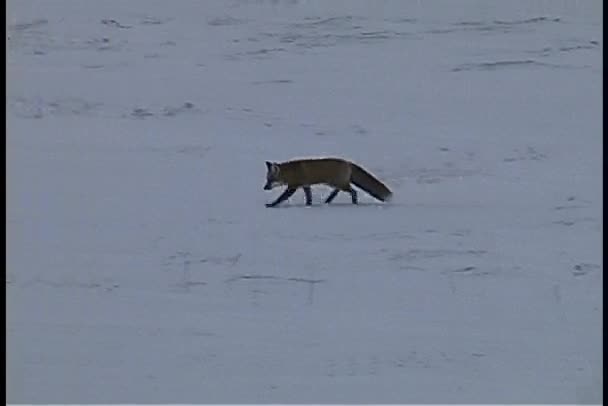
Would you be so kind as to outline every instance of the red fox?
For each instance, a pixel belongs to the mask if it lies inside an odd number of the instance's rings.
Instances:
[[[388,201],[393,194],[385,185],[364,169],[356,164],[339,158],[320,158],[318,159],[307,159],[295,160],[279,163],[266,161],[267,170],[266,183],[263,190],[270,190],[276,186],[287,185],[286,189],[274,202],[266,204],[266,207],[274,207],[292,196],[299,187],[303,188],[305,194],[307,207],[312,204],[311,185],[320,184],[326,184],[334,188],[324,202],[329,203],[335,198],[339,191],[350,192],[352,204],[357,204],[357,192],[351,187],[351,183],[365,191],[375,198],[381,201]]]

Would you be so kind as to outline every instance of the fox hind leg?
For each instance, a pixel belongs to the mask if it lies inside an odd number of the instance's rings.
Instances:
[[[358,196],[356,190],[351,187],[350,186],[348,191],[351,195],[351,198],[352,204],[358,204]]]
[[[290,188],[288,187],[274,202],[267,204],[266,203],[266,207],[274,207],[282,202],[286,200],[294,194],[296,190],[296,188]]]
[[[324,203],[331,203],[337,195],[341,190],[350,193],[351,197],[351,200],[353,204],[358,204],[358,196],[356,191],[357,190],[353,189],[350,185],[342,188],[335,188],[326,199]]]
[[[335,197],[336,197],[340,190],[336,188],[335,188],[326,199],[325,202],[326,203],[331,203]]]

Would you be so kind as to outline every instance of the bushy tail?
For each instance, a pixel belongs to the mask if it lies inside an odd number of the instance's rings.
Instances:
[[[392,193],[388,187],[363,168],[351,162],[351,182],[368,193],[375,198],[381,201],[386,201],[390,200]]]

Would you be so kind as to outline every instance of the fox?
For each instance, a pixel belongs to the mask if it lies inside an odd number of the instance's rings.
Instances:
[[[273,203],[267,203],[265,207],[274,207],[288,199],[301,187],[304,192],[307,206],[312,206],[312,200],[311,185],[324,184],[334,188],[325,200],[326,204],[330,204],[340,191],[349,192],[353,204],[358,204],[358,193],[351,185],[352,184],[363,190],[376,199],[384,202],[389,201],[392,196],[392,192],[386,185],[360,166],[350,161],[339,158],[311,158],[291,160],[281,163],[266,161],[267,172],[264,190],[270,190],[278,186],[287,185],[284,191]]]

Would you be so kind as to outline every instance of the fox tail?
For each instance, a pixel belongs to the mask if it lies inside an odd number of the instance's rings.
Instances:
[[[368,193],[375,198],[381,201],[388,201],[392,197],[392,193],[389,188],[370,173],[358,165],[351,162],[351,177],[350,181],[355,185]]]

